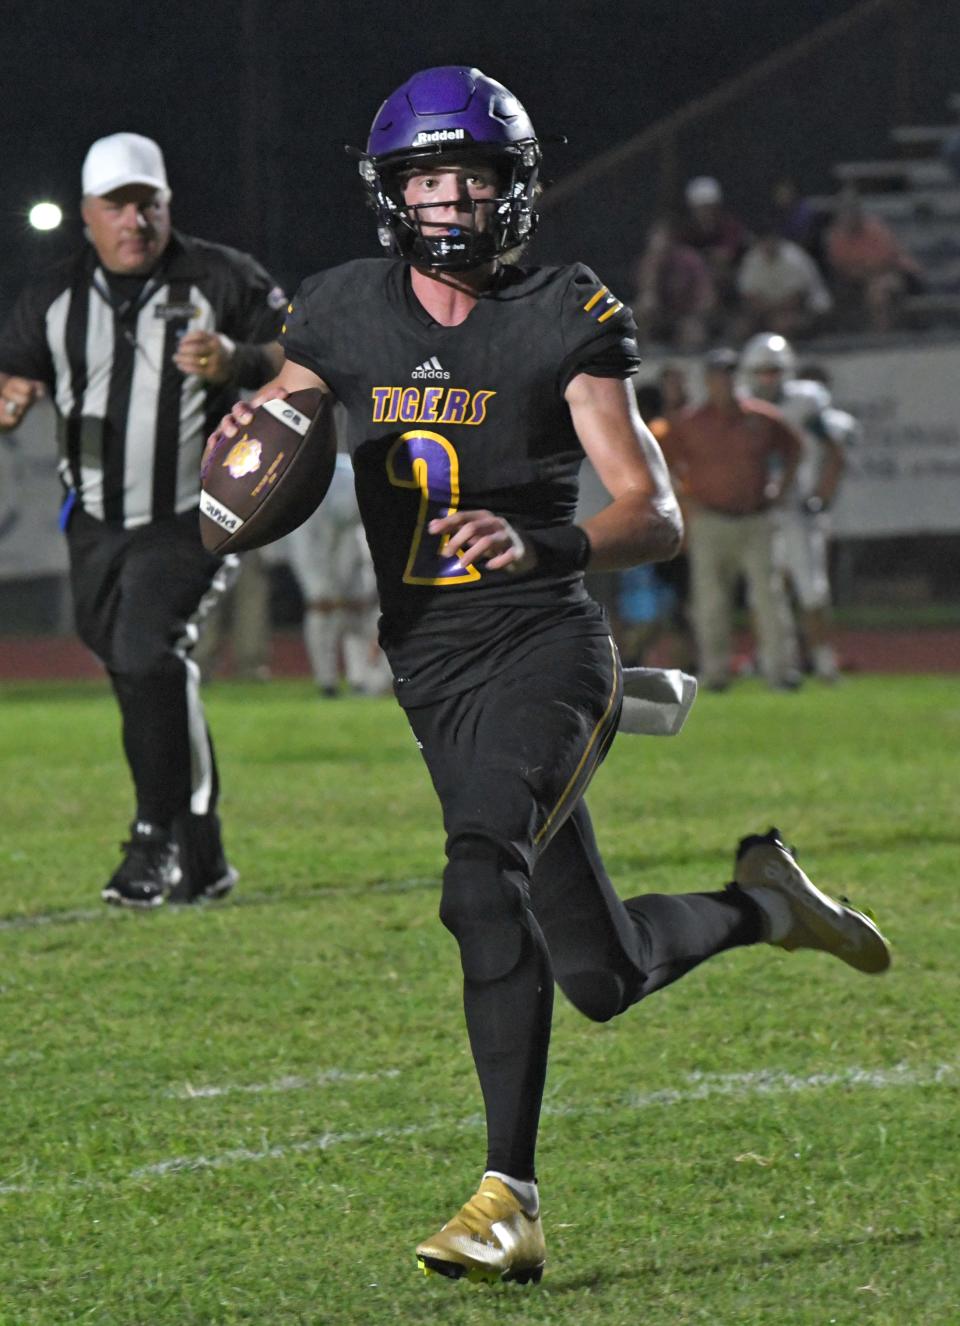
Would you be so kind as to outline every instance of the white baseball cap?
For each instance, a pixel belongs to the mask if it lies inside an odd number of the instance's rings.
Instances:
[[[127,185],[140,184],[161,190],[168,199],[170,194],[162,152],[154,141],[138,134],[121,132],[96,140],[89,149],[82,167],[82,195],[101,197]]]
[[[715,178],[706,176],[692,178],[688,183],[685,192],[686,201],[693,206],[716,204],[722,201],[722,190],[720,184]]]

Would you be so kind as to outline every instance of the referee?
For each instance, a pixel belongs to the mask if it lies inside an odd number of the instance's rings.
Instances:
[[[273,375],[282,361],[275,341],[286,299],[261,266],[246,254],[172,231],[165,164],[158,144],[138,134],[119,133],[94,141],[84,161],[82,214],[89,243],[57,271],[25,288],[0,336],[0,429],[15,429],[38,397],[50,393],[56,410],[61,479],[66,492],[60,521],[67,537],[78,634],[107,668],[121,712],[123,745],[135,789],[136,811],[122,861],[101,892],[106,902],[137,908],[223,897],[238,877],[224,855],[217,812],[218,773],[198,689],[199,670],[190,657],[200,619],[234,569],[203,550],[198,527],[199,463],[204,438],[235,398],[238,387],[255,388]]]

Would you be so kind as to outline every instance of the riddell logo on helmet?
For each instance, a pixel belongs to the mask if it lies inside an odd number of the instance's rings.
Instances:
[[[419,131],[413,141],[413,146],[417,147],[428,144],[464,141],[466,136],[464,129],[442,129],[431,131]]]

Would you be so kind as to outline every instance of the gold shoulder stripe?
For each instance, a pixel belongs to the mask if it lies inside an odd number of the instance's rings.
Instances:
[[[607,287],[601,287],[590,299],[583,307],[583,311],[590,311],[607,292]]]
[[[615,314],[624,306],[621,301],[617,300],[611,308],[610,308],[598,317],[597,322],[601,323]]]

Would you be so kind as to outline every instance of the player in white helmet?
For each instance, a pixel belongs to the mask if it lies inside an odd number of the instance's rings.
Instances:
[[[814,674],[825,681],[835,681],[839,673],[836,656],[828,634],[830,595],[827,549],[830,528],[826,513],[834,499],[845,468],[845,432],[841,421],[830,417],[845,413],[831,410],[831,394],[823,382],[797,376],[797,360],[791,344],[780,334],[762,333],[751,338],[744,347],[739,365],[744,392],[776,405],[801,434],[804,442],[804,452],[791,490],[777,514],[775,560],[797,599],[802,639]]]
[[[313,678],[320,694],[331,699],[339,694],[341,673],[352,691],[366,695],[387,694],[391,684],[389,666],[376,638],[378,613],[374,569],[363,531],[349,455],[340,453],[329,489],[318,510],[279,544],[304,598],[303,636]]]

